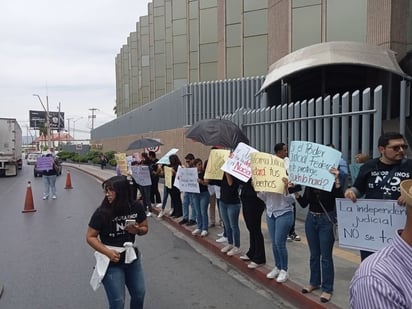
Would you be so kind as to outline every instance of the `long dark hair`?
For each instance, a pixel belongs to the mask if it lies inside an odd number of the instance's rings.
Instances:
[[[106,196],[101,203],[100,208],[105,218],[108,222],[118,215],[124,215],[129,211],[132,204],[132,201],[130,193],[130,185],[128,180],[126,176],[114,176],[102,182],[102,186],[105,191],[108,190],[114,191],[116,194],[114,201],[110,204]]]

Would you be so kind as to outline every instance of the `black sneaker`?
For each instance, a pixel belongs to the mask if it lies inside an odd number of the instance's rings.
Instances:
[[[300,236],[295,233],[293,233],[290,235],[288,236],[292,239],[290,240],[299,241],[301,240]]]
[[[177,222],[181,225],[188,223],[188,220],[184,218],[185,219],[182,219],[181,221]]]
[[[186,224],[187,226],[191,226],[196,224],[198,223],[194,220],[189,220]]]

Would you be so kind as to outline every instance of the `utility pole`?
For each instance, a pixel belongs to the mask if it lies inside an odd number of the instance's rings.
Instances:
[[[67,118],[67,124],[68,122],[67,131],[70,136],[70,120],[75,119],[73,118]]]
[[[51,145],[51,139],[50,132],[51,134],[50,125],[49,109],[48,96],[46,96],[46,103],[47,109],[44,105],[42,101],[40,96],[37,94],[33,94],[33,96],[36,96],[39,100],[43,108],[46,113],[46,118],[47,134],[48,148],[50,151]]]
[[[61,129],[60,127],[60,123],[61,117],[60,119],[61,106],[61,102],[59,102],[58,109],[58,149],[60,152],[61,142],[61,137],[60,133]]]
[[[93,115],[89,116],[89,120],[91,117],[92,121],[92,125],[91,130],[95,129],[94,128],[94,119],[96,118],[95,111],[99,110],[96,108],[89,108],[89,110],[93,113],[91,114]]]

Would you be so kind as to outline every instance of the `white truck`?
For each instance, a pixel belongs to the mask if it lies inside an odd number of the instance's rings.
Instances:
[[[22,131],[16,119],[10,118],[0,118],[0,176],[16,176],[18,169],[22,169]]]

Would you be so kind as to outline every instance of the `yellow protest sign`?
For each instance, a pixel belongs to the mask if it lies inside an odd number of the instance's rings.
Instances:
[[[210,179],[221,180],[223,177],[223,172],[221,168],[224,163],[228,158],[230,154],[230,151],[225,149],[212,149],[210,152],[205,172],[204,178],[206,179]]]
[[[255,152],[250,155],[251,157],[252,181],[255,191],[265,192],[284,193],[284,184],[282,180],[283,177],[287,177],[284,162],[284,160],[280,158],[270,154],[261,152]]]
[[[117,164],[119,167],[121,174],[126,176],[128,173],[128,167],[126,158],[126,154],[124,153],[117,153],[116,152],[115,157]]]
[[[172,168],[170,167],[164,166],[164,170],[165,184],[167,188],[171,189],[172,187]]]

